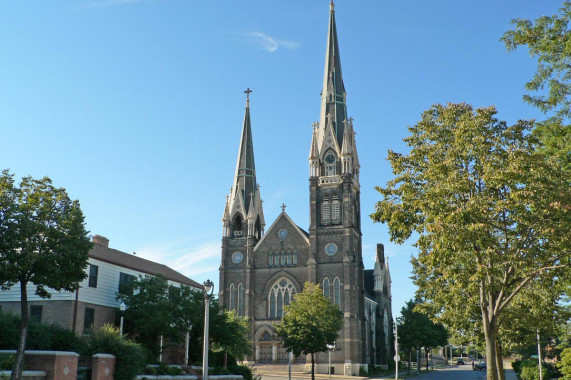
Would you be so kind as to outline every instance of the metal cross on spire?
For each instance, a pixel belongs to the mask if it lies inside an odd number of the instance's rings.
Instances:
[[[282,212],[286,212],[285,211],[286,206],[283,202],[281,208],[282,208]]]
[[[254,91],[252,91],[248,86],[247,90],[244,91],[244,94],[245,92],[247,96],[246,103],[246,108],[249,108],[249,94]]]

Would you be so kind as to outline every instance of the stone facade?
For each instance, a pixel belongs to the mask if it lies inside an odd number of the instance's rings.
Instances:
[[[275,332],[275,325],[280,321],[284,306],[291,303],[294,295],[302,291],[305,281],[320,284],[326,296],[343,311],[344,322],[331,357],[336,373],[357,375],[360,368],[370,365],[386,365],[391,356],[392,334],[390,275],[384,256],[383,246],[379,245],[374,270],[365,271],[362,256],[360,190],[359,180],[360,168],[352,119],[347,118],[346,99],[340,64],[334,8],[331,3],[324,81],[321,97],[321,115],[319,123],[314,124],[309,157],[310,174],[309,187],[310,226],[308,232],[301,229],[287,214],[283,205],[281,213],[266,232],[260,192],[256,177],[250,118],[249,89],[235,178],[224,211],[219,300],[222,305],[249,319],[253,354],[248,360],[258,363],[287,363],[288,356]],[[327,372],[328,353],[318,353],[318,371]],[[303,363],[306,357],[299,357],[294,361]]]

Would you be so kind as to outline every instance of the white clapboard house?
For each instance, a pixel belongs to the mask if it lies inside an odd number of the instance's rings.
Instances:
[[[128,282],[141,275],[161,275],[176,286],[183,284],[198,289],[203,289],[201,285],[167,266],[123,252],[109,248],[109,239],[96,234],[92,239],[94,244],[89,254],[88,265],[86,269],[88,276],[81,284],[81,288],[74,292],[51,292],[51,299],[43,299],[35,295],[35,287],[32,283],[28,287],[28,296],[30,317],[45,323],[54,323],[71,330],[80,335],[88,331],[92,325],[97,329],[107,323],[116,323],[118,309],[121,302],[116,300],[116,295],[121,285]],[[20,316],[20,286],[16,284],[8,290],[0,290],[0,306],[1,310]]]

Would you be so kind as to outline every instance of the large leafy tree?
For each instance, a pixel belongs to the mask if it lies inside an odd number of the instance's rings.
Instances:
[[[19,283],[21,298],[21,324],[20,339],[11,379],[21,378],[29,320],[27,292],[28,285],[35,287],[35,293],[42,298],[50,298],[52,291],[75,291],[86,276],[85,270],[91,245],[84,223],[84,217],[78,201],[71,201],[65,189],[54,187],[48,176],[39,180],[24,176],[19,185],[14,184],[14,175],[5,169],[0,177],[0,287],[5,290]]]
[[[408,155],[389,151],[389,157],[395,176],[386,186],[376,188],[384,196],[371,216],[375,221],[388,223],[391,240],[401,244],[414,234],[419,254],[413,260],[413,278],[424,301],[422,307],[434,316],[446,317],[458,313],[463,308],[478,307],[486,342],[486,353],[489,360],[487,379],[497,379],[503,376],[501,352],[497,350],[499,322],[506,309],[515,298],[523,295],[522,290],[531,285],[544,288],[568,279],[571,254],[571,190],[569,177],[565,176],[560,161],[550,159],[537,149],[537,140],[530,132],[533,123],[521,121],[512,126],[496,119],[494,107],[474,109],[468,104],[434,105],[424,113],[420,122],[409,128],[411,135],[404,140],[410,148]],[[460,292],[467,297],[457,297]]]
[[[203,292],[185,285],[179,287],[169,284],[163,276],[156,276],[141,276],[125,286],[121,288],[121,292],[116,296],[128,306],[125,312],[125,329],[152,354],[149,360],[156,360],[160,352],[160,337],[174,341],[183,341],[188,331],[191,335],[189,351],[191,361],[201,359],[202,349],[205,301]],[[223,312],[220,308],[216,299],[210,301],[210,332],[209,336],[210,346],[216,350],[223,351],[238,359],[243,359],[250,351],[251,346],[248,341],[248,327],[246,318],[237,316],[234,312]]]
[[[327,344],[333,344],[337,338],[343,323],[343,318],[340,309],[324,296],[318,284],[306,282],[302,292],[295,295],[292,303],[284,308],[284,314],[280,324],[276,326],[276,333],[283,338],[285,348],[296,356],[303,354],[311,354],[311,366],[312,380],[314,380],[315,353],[327,351]]]
[[[527,47],[531,57],[537,57],[538,64],[536,73],[533,77],[524,87],[533,93],[524,95],[524,100],[550,116],[548,120],[538,123],[535,131],[540,138],[546,151],[562,160],[567,170],[571,172],[571,126],[568,122],[571,117],[571,31],[569,23],[571,19],[571,1],[565,1],[558,14],[551,16],[542,16],[533,21],[526,19],[516,19],[512,21],[514,28],[506,32],[502,38],[508,50],[512,51],[521,46]]]

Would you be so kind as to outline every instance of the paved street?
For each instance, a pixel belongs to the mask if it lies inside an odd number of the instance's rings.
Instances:
[[[486,371],[473,371],[471,365],[468,365],[454,366],[413,377],[410,379],[425,380],[481,380],[486,379]],[[262,380],[287,380],[288,376],[287,373],[280,373],[274,372],[270,373],[262,373]],[[311,374],[292,373],[292,380],[307,380],[311,378]],[[336,375],[330,377],[333,380],[363,380],[363,377],[347,377]],[[515,374],[511,369],[506,371],[506,380],[518,380]],[[316,380],[329,380],[328,375],[316,375]],[[383,379],[394,379],[394,375],[389,377],[383,377]],[[400,374],[404,375],[407,371],[405,370]]]

